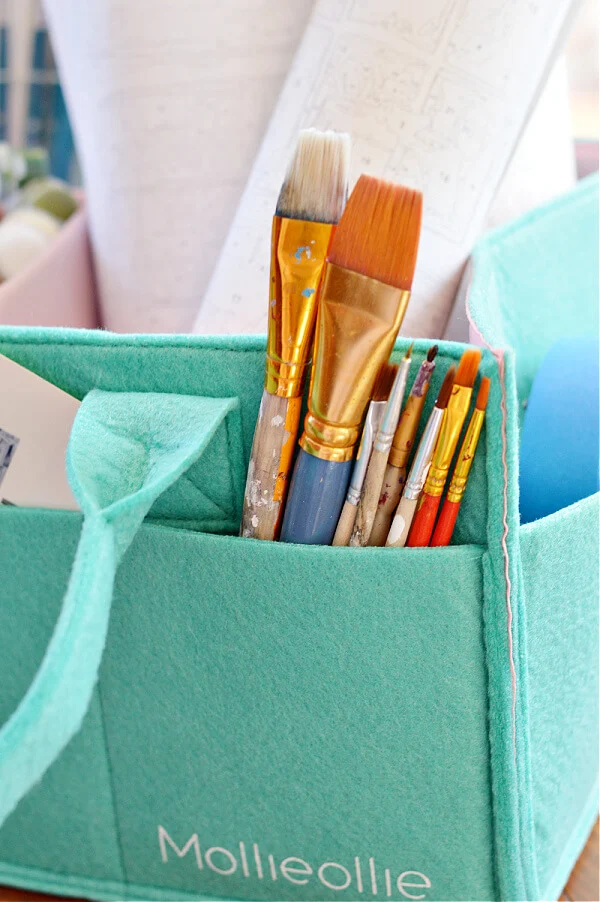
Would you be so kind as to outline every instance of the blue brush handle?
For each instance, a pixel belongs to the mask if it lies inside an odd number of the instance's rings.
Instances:
[[[340,462],[326,461],[300,450],[294,469],[287,501],[280,540],[289,543],[331,545],[340,514],[345,499],[354,461]]]

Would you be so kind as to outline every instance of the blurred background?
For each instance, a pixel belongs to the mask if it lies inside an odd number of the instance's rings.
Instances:
[[[0,0],[0,140],[10,142],[14,147],[42,146],[49,152],[51,173],[74,184],[80,184],[80,174],[72,133],[41,5],[37,0]],[[598,4],[592,0],[585,0],[575,22],[567,47],[567,59],[573,139],[577,142],[578,175],[582,176],[598,168],[599,103],[598,92]]]

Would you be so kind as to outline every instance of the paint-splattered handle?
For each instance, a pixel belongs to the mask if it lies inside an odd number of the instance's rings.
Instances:
[[[406,478],[406,467],[400,468],[388,463],[369,540],[368,545],[374,547],[381,547],[385,545],[393,517],[401,497]]]
[[[368,545],[374,521],[386,469],[389,451],[383,452],[374,447],[369,464],[364,484],[363,493],[359,502],[353,531],[349,545],[354,546],[364,546]]]
[[[391,525],[389,533],[386,542],[386,546],[400,548],[405,547],[416,509],[419,500],[402,497]]]
[[[278,538],[300,418],[302,398],[286,399],[264,391],[261,402],[253,443],[248,471],[244,501],[241,531],[243,537],[274,541]]]

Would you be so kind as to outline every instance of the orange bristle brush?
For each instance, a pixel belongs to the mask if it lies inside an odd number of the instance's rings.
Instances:
[[[332,239],[319,296],[314,358],[306,417],[283,523],[281,541],[308,544],[331,544],[346,495],[352,470],[354,453],[366,406],[370,400],[377,373],[390,354],[409,300],[417,254],[422,217],[422,197],[419,192],[362,174],[353,190]]]
[[[432,536],[437,513],[451,463],[468,410],[482,352],[476,349],[469,349],[462,355],[432,462],[407,543],[407,547],[419,547],[428,546]]]
[[[450,366],[445,376],[433,409],[429,416],[415,455],[386,540],[386,546],[401,548],[405,546],[415,513],[433,456],[454,382],[455,374],[455,366]]]
[[[477,447],[485,415],[490,386],[490,378],[484,377],[481,382],[474,410],[469,423],[458,457],[447,494],[431,542],[431,546],[447,546],[450,542]]]

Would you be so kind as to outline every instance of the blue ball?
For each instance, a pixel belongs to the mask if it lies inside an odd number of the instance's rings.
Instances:
[[[544,359],[535,378],[526,409],[521,438],[520,463],[520,504],[521,522],[527,523],[553,513],[597,492],[600,487],[599,442],[599,343],[597,338],[567,338],[555,343]]]

